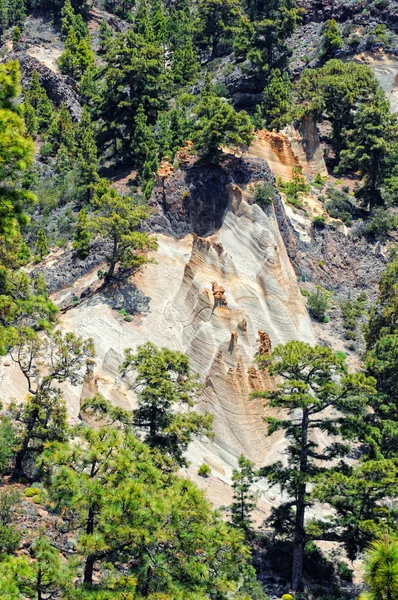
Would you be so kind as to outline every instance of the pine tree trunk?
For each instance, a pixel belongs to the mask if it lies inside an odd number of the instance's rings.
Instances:
[[[87,556],[84,569],[84,583],[88,585],[92,585],[93,581],[93,570],[96,559],[96,554],[92,554]],[[95,511],[92,505],[88,513],[86,525],[86,534],[91,536],[94,532],[94,521]],[[94,463],[91,468],[94,469]]]
[[[93,555],[89,555],[86,559],[84,570],[84,584],[91,585],[92,585],[93,581],[93,572],[94,566],[96,559],[96,555],[92,554]]]
[[[292,580],[292,589],[296,592],[302,590],[303,584],[302,580],[303,572],[304,549],[305,539],[304,519],[305,519],[306,484],[304,480],[299,485],[297,493],[297,499],[295,521],[295,529],[293,545]],[[307,473],[308,467],[308,437],[309,415],[306,409],[303,412],[301,428],[301,442],[300,465],[300,475],[303,476]]]

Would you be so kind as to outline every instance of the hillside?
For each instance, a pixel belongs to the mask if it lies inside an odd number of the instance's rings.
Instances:
[[[355,600],[392,600],[398,593],[397,541],[398,263],[397,255],[398,73],[398,4],[391,0],[322,2],[302,0],[149,0],[0,0],[0,179],[0,600],[141,600]],[[385,559],[391,572],[385,580],[374,575]],[[365,570],[382,553],[373,575]]]

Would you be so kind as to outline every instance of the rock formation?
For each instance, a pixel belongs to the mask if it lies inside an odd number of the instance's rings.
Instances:
[[[221,286],[218,285],[216,281],[212,281],[212,290],[214,298],[214,308],[219,307],[227,307],[228,305],[227,300],[225,296],[225,289]]]
[[[271,353],[272,346],[270,337],[267,332],[263,331],[264,330],[259,330],[258,333],[259,335],[260,345],[258,353],[260,356],[267,355]]]

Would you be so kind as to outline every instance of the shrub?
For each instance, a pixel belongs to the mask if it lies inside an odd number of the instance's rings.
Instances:
[[[209,477],[211,473],[211,469],[210,468],[206,463],[202,463],[198,469],[197,474],[203,477]]]
[[[315,183],[324,185],[326,179],[319,173],[318,173],[315,178],[314,181]]]
[[[330,199],[326,202],[325,207],[328,213],[332,218],[339,219],[344,222],[347,226],[351,226],[352,222],[352,219],[356,209],[350,200],[349,196],[345,192],[337,190],[330,188],[332,189],[327,190],[327,197]]]
[[[33,497],[41,494],[41,490],[38,488],[27,488],[24,493],[26,497]]]
[[[349,568],[348,564],[346,562],[342,561],[337,561],[336,569],[339,576],[343,581],[352,582],[353,580],[353,570]]]
[[[324,229],[326,225],[326,218],[323,216],[317,216],[313,218],[312,225],[315,230],[316,229]]]
[[[328,322],[327,311],[329,307],[330,301],[330,293],[326,290],[319,286],[317,286],[316,291],[309,293],[307,300],[308,311],[313,318],[321,322]]]
[[[11,524],[5,525],[0,523],[0,553],[11,553],[15,552],[18,548],[20,543],[21,538],[21,534],[16,530],[15,526]]]
[[[275,190],[273,186],[268,183],[259,183],[254,186],[254,201],[260,206],[264,208],[272,205],[275,197]]]
[[[370,219],[366,222],[360,231],[359,234],[373,241],[384,241],[388,239],[391,232],[398,228],[398,217],[390,213],[389,209],[381,208],[377,208]]]
[[[35,495],[34,497],[33,495],[32,502],[35,504],[41,504],[41,496],[39,495]]]
[[[301,197],[303,193],[309,193],[310,187],[307,183],[302,173],[301,169],[297,167],[293,169],[293,176],[290,181],[284,182],[280,177],[277,181],[278,188],[286,195],[287,202],[296,207],[302,208],[302,204]]]
[[[361,293],[355,300],[351,300],[343,301],[340,306],[342,315],[345,332],[345,339],[350,340],[356,340],[356,331],[358,319],[360,318],[365,309],[366,303],[367,298],[366,293]]]
[[[52,144],[49,142],[47,142],[43,144],[40,149],[40,156],[44,159],[46,159],[53,155],[54,151]]]

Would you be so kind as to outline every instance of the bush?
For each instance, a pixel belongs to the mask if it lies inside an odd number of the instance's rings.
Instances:
[[[315,319],[321,322],[328,322],[327,311],[329,307],[330,301],[330,293],[326,290],[319,286],[317,286],[316,292],[310,292],[308,295],[307,302],[308,310],[311,316]]]
[[[293,176],[291,180],[285,183],[280,177],[277,181],[278,188],[286,195],[287,202],[296,207],[302,208],[302,204],[301,197],[303,193],[309,193],[311,188],[307,183],[302,173],[301,169],[297,167],[293,169]]]
[[[294,598],[291,594],[287,593],[289,594],[285,594],[282,596],[282,600],[294,600]]]
[[[343,319],[344,326],[345,332],[345,339],[350,340],[356,340],[356,331],[358,319],[360,318],[365,309],[366,303],[367,298],[366,293],[362,293],[354,300],[349,300],[341,302],[340,306]]]
[[[44,159],[46,159],[53,155],[54,151],[52,144],[50,142],[46,142],[41,146],[39,154]]]
[[[12,524],[4,525],[0,523],[0,553],[11,553],[15,552],[18,548],[21,540],[21,535]]]
[[[33,497],[41,494],[41,490],[38,488],[27,488],[24,493],[26,497]]]
[[[353,580],[353,570],[349,568],[348,564],[346,562],[342,561],[337,561],[336,569],[339,576],[343,581],[352,582]]]
[[[326,210],[332,218],[339,219],[348,226],[352,226],[352,218],[357,208],[352,203],[349,196],[344,192],[330,188],[326,194],[329,199],[325,205]]]
[[[366,222],[360,231],[359,234],[373,241],[384,241],[388,239],[391,232],[398,228],[398,217],[392,214],[388,209],[382,208],[377,208],[370,219]]]
[[[317,216],[313,218],[312,225],[315,230],[316,229],[324,229],[326,225],[326,218],[323,216]]]
[[[202,463],[198,469],[197,474],[203,477],[209,477],[211,473],[211,469],[206,463]]]
[[[264,208],[271,206],[273,204],[275,196],[275,189],[271,184],[267,183],[259,183],[254,186],[254,201],[260,206]]]

